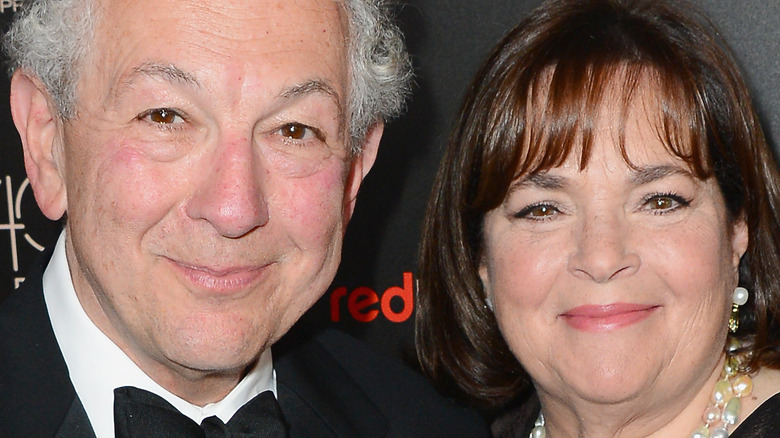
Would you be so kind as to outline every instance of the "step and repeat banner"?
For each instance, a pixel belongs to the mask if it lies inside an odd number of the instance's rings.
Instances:
[[[413,325],[416,285],[416,254],[419,230],[429,190],[447,136],[464,92],[479,63],[493,44],[539,1],[535,0],[411,0],[397,4],[397,17],[413,57],[416,75],[416,86],[406,114],[387,127],[376,164],[361,189],[354,217],[347,232],[342,265],[333,283],[322,298],[302,320],[302,324],[334,327],[349,332],[383,350],[413,363]],[[10,291],[24,279],[27,266],[45,246],[50,245],[59,233],[60,226],[45,219],[38,210],[24,173],[20,141],[11,121],[8,105],[8,79],[5,75],[0,80],[0,294]],[[780,134],[780,2],[761,0],[701,0],[695,3],[707,12],[736,52],[752,88],[768,135],[776,150]],[[3,31],[25,0],[0,0]]]

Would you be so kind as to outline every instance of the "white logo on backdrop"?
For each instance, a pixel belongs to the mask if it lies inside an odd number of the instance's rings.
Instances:
[[[24,0],[0,0],[0,13],[11,12],[16,12],[18,8],[22,6]]]
[[[17,287],[25,278],[16,276],[19,271],[19,244],[25,242],[34,248],[39,251],[43,251],[44,247],[33,239],[25,230],[25,225],[22,221],[22,199],[29,185],[29,181],[26,177],[19,187],[14,190],[11,175],[6,175],[4,180],[0,181],[0,187],[6,196],[7,212],[7,218],[5,223],[0,222],[0,231],[8,231],[10,234],[10,246],[12,266],[14,276],[14,287]],[[24,240],[20,241],[19,236],[20,231]]]

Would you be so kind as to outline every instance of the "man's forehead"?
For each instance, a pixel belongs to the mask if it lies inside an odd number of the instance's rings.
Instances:
[[[114,0],[100,0],[105,7],[99,14],[95,38],[95,66],[101,65],[99,75],[107,74],[122,83],[132,71],[143,70],[146,65],[172,66],[196,80],[200,74],[223,69],[235,77],[268,77],[281,74],[292,74],[290,85],[305,83],[315,79],[328,79],[338,89],[347,68],[346,40],[347,24],[344,17],[346,13],[339,1],[305,0],[279,1],[265,0],[213,1],[203,2],[199,0],[140,0],[133,2]],[[120,70],[111,75],[111,65]],[[308,74],[314,77],[295,77]]]
[[[271,34],[279,30],[288,28],[303,29],[314,26],[319,27],[323,34],[336,34],[345,39],[348,28],[347,12],[341,0],[143,0],[97,0],[98,21],[103,23],[106,30],[119,30],[125,32],[134,32],[137,23],[160,23],[177,28],[196,26],[204,30],[208,30],[225,37],[233,37],[238,40],[246,36],[231,34],[239,27],[253,24],[257,34]],[[171,28],[158,28],[160,41],[164,41]]]

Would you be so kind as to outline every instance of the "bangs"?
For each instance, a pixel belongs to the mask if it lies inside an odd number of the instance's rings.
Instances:
[[[574,65],[568,60],[532,79],[526,99],[517,109],[522,113],[523,127],[512,144],[518,150],[512,180],[560,166],[574,153],[582,170],[587,166],[594,146],[596,131],[606,128],[614,129],[617,148],[628,166],[635,167],[626,151],[625,136],[626,126],[630,118],[638,116],[648,117],[658,138],[669,153],[685,162],[697,177],[705,179],[713,174],[707,162],[706,129],[696,107],[695,90],[687,89],[676,75],[640,64],[617,63]],[[615,113],[616,126],[603,126],[605,113]],[[631,114],[637,109],[636,102],[645,110],[639,114]]]
[[[486,212],[501,205],[513,180],[560,166],[573,154],[578,154],[579,168],[584,169],[590,158],[601,113],[606,109],[617,112],[618,126],[613,127],[620,152],[627,164],[633,167],[625,147],[625,128],[634,99],[641,99],[652,126],[670,154],[683,160],[697,177],[704,179],[714,175],[709,151],[718,137],[709,127],[716,125],[706,110],[718,102],[708,102],[699,86],[702,72],[689,70],[690,62],[678,51],[668,49],[675,45],[662,32],[623,20],[617,20],[597,15],[586,19],[579,17],[576,26],[559,25],[557,29],[569,29],[526,45],[528,41],[503,42],[504,51],[494,53],[475,90],[475,100],[469,103],[472,109],[481,109],[482,114],[471,113],[460,123],[475,127],[477,132],[461,132],[462,147],[476,147],[480,151],[472,169],[469,205],[477,212]]]

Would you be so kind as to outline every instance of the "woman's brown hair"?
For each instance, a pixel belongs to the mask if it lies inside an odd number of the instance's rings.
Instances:
[[[424,371],[444,385],[457,388],[486,405],[498,406],[516,398],[529,384],[528,377],[503,340],[492,312],[485,305],[485,294],[477,271],[483,249],[482,227],[485,214],[502,203],[513,179],[558,166],[572,153],[579,153],[580,167],[587,166],[597,115],[606,95],[621,98],[623,120],[639,85],[649,82],[654,108],[659,108],[656,131],[670,152],[685,161],[699,178],[716,178],[731,218],[744,218],[749,228],[749,246],[740,263],[740,284],[751,290],[751,298],[741,312],[741,336],[752,351],[751,367],[764,366],[780,367],[779,332],[775,318],[780,310],[780,217],[778,168],[753,108],[749,93],[729,50],[706,19],[687,4],[660,0],[554,0],[543,3],[496,45],[471,84],[435,180],[423,228],[420,257],[416,337],[418,352]]]

